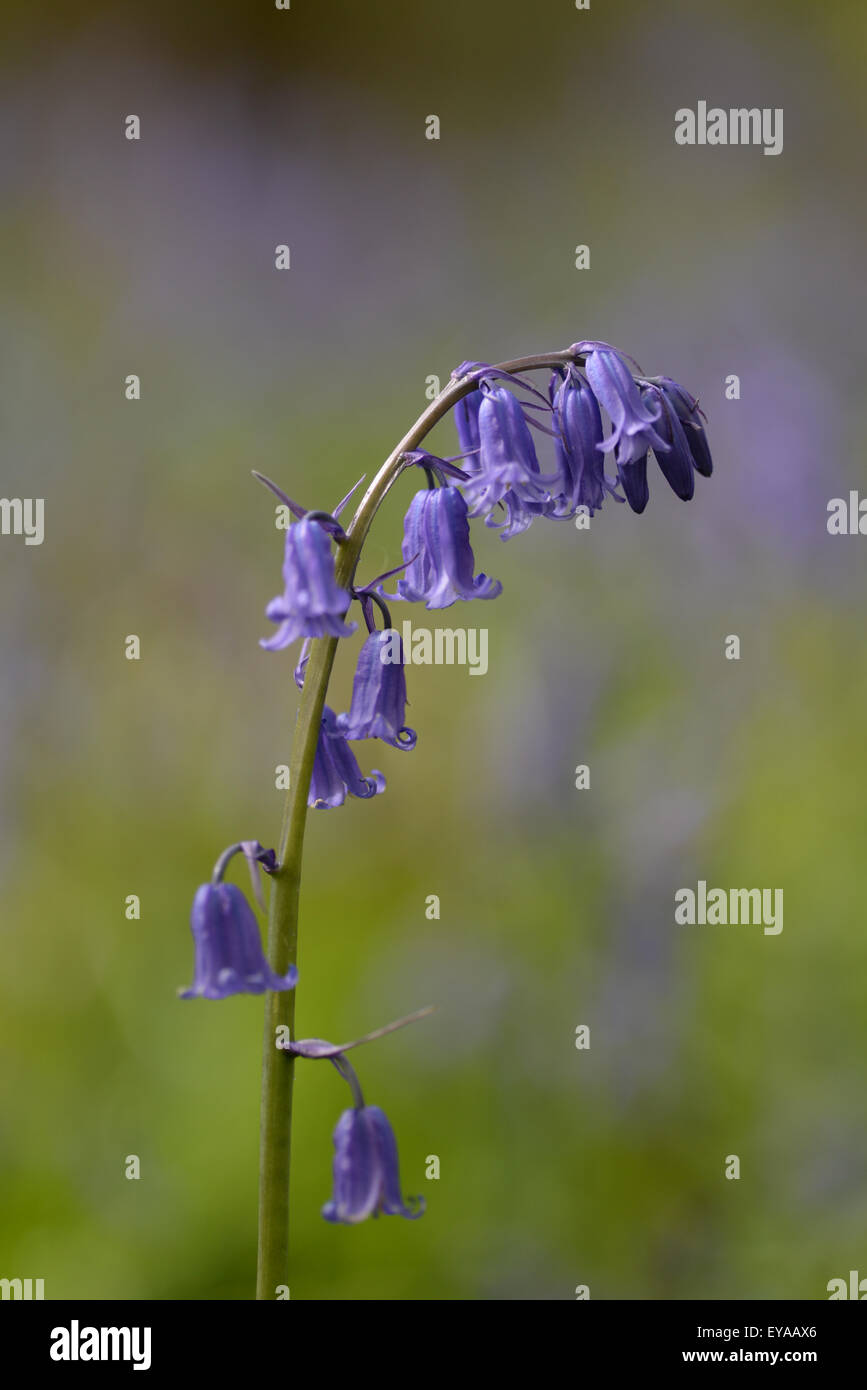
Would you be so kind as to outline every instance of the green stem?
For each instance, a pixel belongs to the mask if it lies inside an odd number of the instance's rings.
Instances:
[[[257,1299],[275,1299],[279,1287],[288,1284],[290,1140],[295,1057],[276,1048],[278,1027],[286,1027],[294,1040],[295,990],[269,993],[266,997],[260,1135],[259,1241]],[[290,761],[290,782],[285,804],[278,856],[280,867],[272,877],[267,956],[274,971],[283,975],[297,958],[298,914],[302,854],[311,777],[328,684],[339,638],[314,640],[302,690]],[[336,556],[335,572],[337,584],[348,589],[352,585],[361,550],[378,507],[407,465],[402,456],[418,447],[435,424],[463,397],[476,388],[475,380],[452,379],[422,414],[381,467],[361,501]],[[514,374],[554,367],[578,360],[568,349],[497,364],[499,370]]]

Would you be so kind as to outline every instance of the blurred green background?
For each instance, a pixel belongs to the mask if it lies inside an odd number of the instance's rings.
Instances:
[[[684,506],[654,472],[645,516],[608,503],[587,532],[543,521],[508,545],[478,526],[477,565],[504,582],[500,600],[449,610],[443,625],[488,626],[491,668],[482,680],[459,668],[409,670],[413,754],[363,746],[360,761],[387,773],[385,796],[310,816],[302,898],[299,1032],[342,1041],[431,1002],[436,1016],[355,1055],[368,1099],[386,1109],[399,1137],[404,1191],[427,1196],[425,1219],[332,1229],[318,1214],[331,1189],[331,1131],[349,1095],[331,1067],[302,1066],[296,1094],[291,1297],[305,1299],[570,1299],[586,1283],[593,1298],[825,1298],[828,1279],[867,1269],[863,728],[867,675],[863,538],[827,536],[827,500],[863,485],[865,12],[861,3],[596,3],[361,5],[293,0],[292,7],[67,4],[62,17],[8,3],[2,67],[3,495],[46,498],[45,544],[0,539],[0,881],[3,942],[0,957],[0,1276],[45,1278],[46,1298],[249,1299],[254,1289],[261,1000],[179,1003],[174,992],[193,978],[188,905],[222,848],[242,836],[275,843],[282,809],[273,767],[287,759],[295,706],[291,653],[263,653],[264,605],[280,588],[281,537],[248,470],[259,467],[310,507],[331,507],[362,472],[372,473],[425,404],[425,380],[467,359],[495,360],[601,337],[688,386],[705,407],[717,471]],[[698,103],[785,108],[785,150],[676,147],[673,112]],[[783,887],[785,930],[675,926],[674,891],[702,879],[723,887]],[[397,563],[409,481],[388,498],[364,555],[365,577]],[[329,703],[347,707],[355,645],[342,648]],[[292,271],[273,270],[274,245],[291,245]],[[141,142],[122,138],[126,114],[141,116]],[[124,400],[124,377],[141,375],[142,400]],[[457,448],[448,423],[431,440],[445,454]],[[141,661],[123,659],[128,633],[141,636]],[[741,661],[723,659],[728,633],[741,636]],[[125,920],[124,898],[141,895],[141,921]],[[591,789],[574,790],[576,764],[590,764]],[[574,269],[576,244],[591,245],[591,269]],[[440,115],[441,140],[424,139],[426,115]],[[125,1180],[126,1155],[141,1156],[141,1180]],[[741,1180],[724,1179],[726,1155],[740,1155]],[[740,375],[741,400],[724,399],[727,374]],[[580,1023],[591,1026],[590,1051],[573,1046]],[[441,896],[441,920],[424,917],[430,893]],[[429,1154],[441,1158],[440,1181],[424,1179]]]

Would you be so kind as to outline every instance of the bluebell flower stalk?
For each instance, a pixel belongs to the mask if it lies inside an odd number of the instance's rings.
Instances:
[[[346,616],[344,596],[360,598],[366,616],[372,594],[354,587],[362,547],[378,509],[403,472],[421,462],[420,449],[431,428],[463,401],[458,421],[462,471],[469,476],[456,484],[466,493],[470,511],[483,515],[505,538],[525,529],[534,518],[557,518],[583,502],[595,510],[606,491],[618,495],[592,454],[612,449],[624,488],[652,447],[658,456],[674,452],[672,476],[684,492],[683,451],[673,420],[679,424],[695,471],[710,472],[702,453],[704,437],[696,402],[667,378],[650,379],[630,371],[623,358],[606,344],[591,342],[495,365],[464,363],[393,450],[365,491],[346,530],[328,533],[334,542],[333,575],[317,539],[315,557],[306,542],[298,565],[309,564],[325,598],[307,611],[288,590],[270,615],[282,623],[278,644],[291,640],[290,631],[313,638],[303,662],[304,676],[290,759],[290,773],[271,896],[267,953],[271,969],[282,978],[296,960],[301,864],[309,796],[326,710],[327,689]],[[295,989],[266,995],[261,1116],[258,1299],[272,1299],[288,1279],[290,1140],[294,1070],[301,1052],[294,1042]],[[560,418],[542,397],[552,425],[531,421],[554,436],[562,451],[557,474],[542,475],[527,427],[531,405],[521,405],[507,387],[534,371],[554,372],[568,379],[580,368],[593,400],[610,415],[611,434],[598,440],[591,399],[561,405]],[[382,1203],[394,1204],[396,1166],[385,1138],[374,1156],[355,1120],[344,1123],[337,1151],[367,1175],[364,1202],[335,1192],[335,1214],[346,1218]],[[464,554],[449,581],[455,598],[464,598],[478,581]],[[421,560],[419,594],[439,593]],[[428,465],[429,480],[456,485]],[[381,713],[378,692],[367,686],[375,713]],[[359,707],[354,727],[372,729]],[[410,584],[415,557],[405,556]],[[290,1046],[276,1044],[280,1036],[289,1036]],[[389,708],[397,709],[392,688]]]

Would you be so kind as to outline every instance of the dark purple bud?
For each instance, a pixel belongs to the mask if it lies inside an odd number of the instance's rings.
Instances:
[[[626,500],[633,511],[639,514],[643,512],[648,502],[649,492],[647,480],[647,454],[631,463],[617,463],[618,479],[623,488]]]
[[[342,1113],[334,1132],[335,1155],[333,1169],[334,1184],[333,1197],[322,1209],[322,1216],[331,1223],[355,1224],[381,1212],[415,1219],[424,1213],[423,1198],[409,1198],[409,1206],[401,1194],[397,1145],[387,1117],[379,1107],[363,1105]]]
[[[585,344],[576,346],[588,348],[585,366],[585,373],[596,399],[608,414],[612,424],[612,433],[598,445],[600,452],[614,449],[617,464],[629,464],[637,461],[651,448],[665,453],[668,446],[653,427],[661,414],[661,407],[657,405],[654,413],[642,399],[638,386],[625,360],[615,349],[603,344]]]
[[[356,624],[346,625],[343,620],[350,604],[350,594],[336,584],[333,555],[328,533],[318,521],[305,518],[290,526],[286,534],[283,569],[284,595],[269,602],[265,615],[280,626],[271,639],[263,639],[260,645],[269,650],[283,649],[300,637],[347,636],[356,630]]]
[[[428,609],[441,609],[452,605],[456,600],[491,599],[500,595],[503,585],[481,573],[474,577],[475,561],[470,542],[467,501],[455,487],[446,487],[420,491],[413,497],[405,518],[402,552],[407,567],[405,577],[397,582],[397,594],[385,596],[414,602],[423,601]]]
[[[240,889],[231,883],[213,882],[202,886],[196,891],[191,916],[191,928],[195,946],[194,984],[181,994],[181,998],[203,997],[209,999],[222,999],[238,993],[262,993],[266,990],[280,991],[294,988],[298,977],[297,968],[292,964],[284,977],[278,976],[271,969],[263,953],[258,925],[252,910]]]
[[[415,731],[404,724],[406,700],[406,684],[401,639],[395,629],[370,632],[360,652],[354,679],[350,712],[338,715],[337,728],[345,739],[378,738],[396,748],[411,750],[418,740]]]
[[[325,706],[316,752],[307,806],[317,809],[335,808],[343,804],[348,794],[364,800],[385,791],[386,783],[382,774],[375,769],[367,779],[361,773],[356,759],[344,737],[339,732],[334,711]]]
[[[695,469],[704,476],[711,476],[713,469],[712,460],[703,421],[703,413],[699,408],[697,400],[673,379],[662,376],[649,379],[661,388],[666,399],[673,408],[682,425],[690,450]]]
[[[660,469],[673,491],[683,500],[690,500],[694,493],[694,466],[690,448],[680,421],[672,405],[659,387],[646,385],[641,388],[641,399],[651,408],[658,403],[661,412],[658,424],[659,433],[667,445],[664,451],[654,450]]]

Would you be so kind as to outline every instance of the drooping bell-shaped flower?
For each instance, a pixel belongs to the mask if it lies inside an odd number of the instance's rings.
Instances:
[[[547,485],[550,480],[541,475],[533,441],[521,404],[512,392],[498,385],[484,390],[478,413],[479,450],[479,466],[465,485],[471,515],[490,516],[494,508],[514,491],[518,504],[546,503],[549,499]]]
[[[417,739],[415,731],[405,725],[406,683],[401,640],[395,629],[370,632],[360,652],[354,678],[350,711],[337,716],[336,727],[345,739],[378,738],[394,747],[409,750],[415,746]]]
[[[316,750],[308,800],[308,805],[314,809],[335,808],[344,804],[347,794],[365,800],[385,790],[386,784],[384,776],[374,769],[369,777],[364,777],[349,745],[337,726],[337,719],[333,710],[325,706]]]
[[[561,503],[560,514],[571,515],[578,506],[586,506],[591,515],[601,507],[606,489],[602,446],[604,431],[598,403],[587,381],[575,371],[566,374],[554,397],[554,417],[559,431],[555,446],[561,482],[555,490]]]
[[[330,535],[320,521],[304,517],[289,526],[286,535],[283,567],[284,593],[270,602],[266,609],[266,616],[280,626],[271,638],[261,640],[261,645],[268,650],[284,649],[299,637],[348,636],[354,632],[357,625],[343,622],[350,605],[350,594],[337,584]]]
[[[258,924],[253,911],[239,887],[221,880],[226,864],[233,853],[243,849],[253,872],[256,860],[270,871],[275,865],[274,851],[264,851],[254,842],[246,842],[228,849],[218,862],[213,881],[201,886],[195,894],[191,916],[191,928],[195,946],[194,980],[192,986],[181,993],[180,998],[222,999],[238,993],[262,993],[266,990],[281,991],[294,988],[298,977],[297,966],[291,965],[284,976],[277,975],[270,967],[263,951]]]
[[[586,351],[585,372],[594,395],[611,420],[612,433],[598,445],[601,452],[613,450],[617,464],[625,465],[636,462],[651,449],[666,452],[668,445],[655,428],[661,413],[661,406],[651,407],[643,400],[637,383],[623,357],[609,345],[600,343],[576,344],[576,349]]]
[[[362,1105],[342,1113],[334,1132],[333,1199],[322,1208],[322,1216],[331,1223],[355,1224],[380,1213],[415,1219],[424,1213],[424,1203],[421,1198],[410,1198],[408,1204],[401,1194],[397,1145],[390,1123],[382,1110],[376,1106]]]
[[[697,400],[684,388],[671,378],[661,376],[649,379],[652,383],[660,387],[666,400],[673,408],[683,427],[696,471],[707,477],[711,476],[713,469],[711,454],[703,422],[703,413],[699,408]]]
[[[381,1109],[366,1104],[358,1076],[345,1053],[390,1034],[431,1014],[433,1008],[427,1007],[350,1042],[336,1045],[323,1039],[277,1040],[276,1047],[297,1057],[312,1060],[329,1060],[350,1087],[353,1097],[353,1108],[342,1113],[334,1133],[334,1196],[322,1209],[323,1217],[334,1223],[355,1224],[379,1212],[413,1218],[420,1216],[426,1207],[422,1198],[414,1197],[405,1202],[401,1193],[397,1146],[391,1126]]]
[[[456,488],[449,486],[419,491],[413,497],[405,518],[402,554],[407,567],[405,576],[397,582],[397,593],[388,597],[414,602],[423,601],[428,609],[440,609],[452,605],[456,600],[487,599],[496,598],[501,592],[503,585],[481,573],[474,577],[475,562],[470,542],[467,502]]]
[[[479,413],[483,398],[483,393],[478,388],[459,400],[454,409],[454,417],[464,469],[471,473],[477,472],[480,466],[479,452],[480,446]]]

